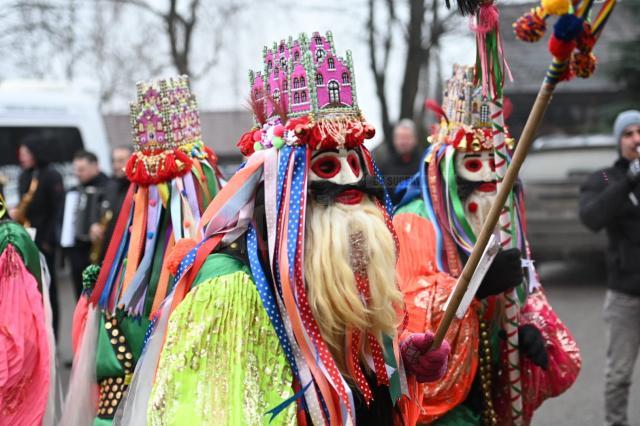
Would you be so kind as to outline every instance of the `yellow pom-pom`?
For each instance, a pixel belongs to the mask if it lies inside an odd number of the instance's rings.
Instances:
[[[568,13],[571,5],[571,0],[542,0],[541,3],[542,7],[546,13],[553,15],[563,15]]]

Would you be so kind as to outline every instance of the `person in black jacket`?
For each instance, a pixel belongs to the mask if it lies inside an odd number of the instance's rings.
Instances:
[[[61,174],[49,164],[50,154],[48,150],[52,148],[54,141],[38,135],[32,135],[21,141],[18,153],[18,158],[22,171],[19,177],[19,192],[21,199],[19,205],[10,212],[11,216],[27,227],[35,228],[35,243],[44,256],[51,276],[49,291],[52,310],[54,332],[57,330],[59,308],[58,307],[56,268],[55,258],[58,245],[62,207],[64,202],[64,186]]]
[[[605,407],[606,425],[628,425],[627,412],[629,390],[634,366],[640,347],[640,111],[630,110],[619,114],[614,124],[614,135],[619,144],[620,158],[610,167],[593,173],[581,189],[579,211],[582,222],[593,231],[606,230],[609,242],[607,252],[608,286],[604,308],[605,320],[608,326],[605,396]]]
[[[396,204],[401,200],[401,194],[396,194],[396,189],[399,183],[407,179],[413,175],[418,168],[421,158],[421,149],[418,144],[415,125],[413,121],[409,119],[403,119],[398,122],[394,128],[393,135],[392,148],[381,146],[374,153],[378,167],[384,176],[386,185],[393,203]]]
[[[90,256],[92,249],[90,225],[99,220],[101,213],[101,207],[105,192],[105,188],[109,181],[108,177],[100,171],[96,155],[87,151],[80,151],[74,155],[73,164],[74,172],[80,184],[72,190],[79,192],[76,208],[67,210],[76,216],[74,221],[75,235],[74,245],[68,248],[67,253],[70,263],[76,297],[79,298],[82,291],[82,271],[91,264]]]

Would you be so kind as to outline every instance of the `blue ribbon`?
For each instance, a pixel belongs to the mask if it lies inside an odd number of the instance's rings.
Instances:
[[[270,423],[283,411],[292,403],[302,397],[311,384],[313,382],[309,382],[307,385],[302,388],[292,396],[281,403],[277,406],[270,410],[265,413],[265,415],[271,415],[269,422]]]
[[[278,307],[278,305],[273,294],[271,286],[267,279],[259,259],[257,239],[257,234],[253,225],[249,225],[246,239],[247,243],[247,250],[253,279],[261,299],[266,312],[275,331],[295,378],[299,379],[298,370],[288,337]]]
[[[125,229],[126,234],[122,238],[108,276],[106,284],[100,297],[99,304],[100,308],[106,309],[115,278],[118,272],[124,263],[123,256],[128,247],[131,235],[128,230],[131,225],[133,213],[133,207],[132,209]]]

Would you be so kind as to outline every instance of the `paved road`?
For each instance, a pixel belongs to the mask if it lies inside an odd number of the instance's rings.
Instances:
[[[539,265],[541,280],[546,289],[550,301],[560,318],[568,325],[582,350],[583,360],[582,371],[575,385],[563,395],[545,402],[535,415],[533,425],[538,426],[597,426],[602,424],[603,412],[603,370],[605,354],[605,331],[602,316],[602,303],[604,295],[604,278],[601,271],[590,269],[586,265],[561,263],[556,262]],[[69,281],[61,278],[61,301],[63,305],[63,312],[60,349],[63,361],[71,358],[69,331],[71,327],[71,318],[73,311],[73,293]],[[630,418],[633,426],[640,426],[640,366],[635,373],[631,397]],[[62,376],[66,385],[68,371],[63,367]]]
[[[582,351],[583,363],[582,370],[576,383],[564,394],[556,398],[546,401],[536,413],[533,424],[537,426],[561,425],[566,426],[597,426],[603,424],[603,388],[605,349],[605,326],[602,316],[602,304],[604,297],[604,277],[601,271],[591,269],[586,265],[553,263],[540,265],[539,271],[549,299],[557,314],[571,330]],[[640,426],[640,367],[637,366],[630,398],[630,417],[631,425]]]

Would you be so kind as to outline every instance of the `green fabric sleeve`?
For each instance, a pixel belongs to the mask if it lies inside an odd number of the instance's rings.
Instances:
[[[420,197],[414,200],[399,208],[395,213],[395,215],[403,213],[411,213],[423,217],[427,219],[429,218],[425,207],[424,202]]]

